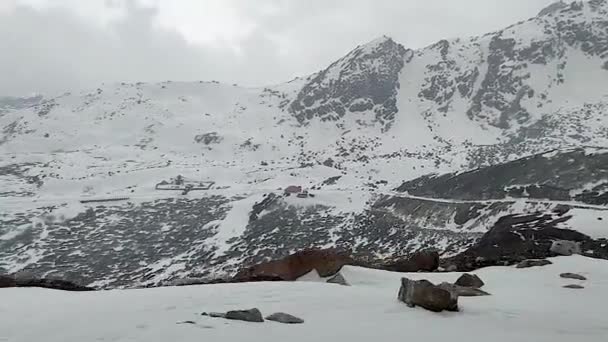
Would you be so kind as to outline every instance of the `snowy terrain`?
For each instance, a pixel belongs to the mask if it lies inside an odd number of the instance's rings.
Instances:
[[[232,272],[244,263],[279,257],[306,247],[346,247],[357,253],[381,257],[434,247],[449,255],[465,249],[503,215],[553,210],[560,205],[571,205],[574,216],[564,226],[605,237],[607,179],[604,165],[608,134],[608,0],[595,0],[544,11],[542,15],[485,36],[442,41],[420,50],[410,50],[385,36],[358,47],[320,72],[279,85],[252,89],[210,81],[119,84],[105,84],[84,93],[67,93],[56,98],[0,99],[0,273],[30,272],[40,276],[56,276],[106,288],[159,284],[190,276],[212,277]],[[405,181],[436,174],[457,174],[474,169],[488,170],[505,163],[504,173],[477,179],[500,189],[460,197],[452,194],[467,184],[457,184],[442,195],[395,192]],[[559,168],[522,168],[520,160],[552,150]],[[567,163],[573,148],[589,146],[581,161],[603,172],[579,172],[583,164]],[[283,197],[283,188],[299,184],[316,197]],[[180,174],[185,181],[177,190],[166,190],[169,185]],[[538,175],[535,179],[511,181],[513,173]],[[211,183],[209,190],[183,191],[188,184],[196,187]]]
[[[328,339],[348,341],[389,341],[401,339],[434,342],[453,340],[510,342],[515,341],[555,342],[566,341],[604,342],[608,333],[608,317],[604,314],[608,290],[608,272],[607,261],[574,256],[551,259],[555,264],[539,268],[517,269],[510,267],[497,267],[482,269],[476,272],[487,284],[482,288],[493,295],[485,297],[461,297],[458,302],[462,312],[436,314],[420,308],[410,308],[396,299],[401,275],[416,279],[426,278],[434,282],[457,280],[459,273],[401,274],[346,266],[343,271],[344,277],[353,285],[348,287],[311,281],[293,282],[231,284],[75,293],[38,289],[17,288],[0,290],[0,341],[18,342],[43,340],[49,342],[120,341],[184,341],[316,341]],[[266,315],[280,310],[303,318],[306,323],[299,325],[285,325],[273,322],[252,323],[202,317],[201,312],[247,309],[257,307]],[[578,272],[589,280],[583,281],[559,278],[559,273]],[[561,287],[568,284],[582,284],[584,289],[568,289]],[[177,324],[191,320],[196,324]]]

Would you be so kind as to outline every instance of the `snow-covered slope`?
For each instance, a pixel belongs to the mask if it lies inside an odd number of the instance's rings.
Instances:
[[[316,282],[295,282],[232,284],[76,293],[39,289],[4,289],[0,291],[0,340],[19,342],[24,341],[74,342],[103,340],[122,341],[241,341],[245,340],[284,341],[314,341],[325,340],[358,341],[407,339],[416,341],[443,342],[450,339],[485,342],[538,341],[556,342],[567,341],[603,342],[608,332],[608,319],[604,313],[608,283],[607,261],[575,257],[553,258],[554,264],[540,268],[518,269],[507,267],[494,267],[476,271],[486,284],[483,289],[490,292],[491,296],[458,298],[461,312],[436,314],[420,308],[410,308],[396,300],[401,276],[435,282],[456,280],[459,275],[454,273],[404,274],[370,270],[346,266],[342,273],[352,287]],[[306,320],[302,325],[285,325],[273,322],[253,323],[201,317],[202,312],[248,309],[258,307],[265,316],[278,311],[290,313]],[[559,274],[564,272],[577,272],[587,277],[587,281],[560,279]],[[582,284],[584,289],[577,290],[562,288],[567,284]],[[194,324],[178,323],[191,320]]]
[[[467,246],[503,214],[549,210],[559,204],[543,199],[492,197],[415,196],[392,191],[406,181],[430,174],[452,173],[504,163],[553,149],[559,156],[580,145],[608,148],[608,0],[595,0],[544,11],[540,16],[483,36],[441,42],[420,50],[407,49],[386,36],[358,47],[319,73],[279,85],[252,89],[212,82],[103,85],[89,92],[65,94],[52,99],[10,102],[0,114],[0,272],[28,271],[43,275],[55,274],[102,286],[153,284],[194,274],[208,276],[235,269],[243,263],[280,256],[304,247],[340,246],[379,256],[433,247],[452,254]],[[548,179],[576,172],[573,167],[561,170],[535,171],[534,184],[552,184]],[[606,183],[605,172],[581,173],[576,185],[595,187]],[[309,190],[315,198],[282,197],[282,189],[296,184]],[[577,201],[585,219],[604,216],[603,206]],[[494,185],[514,183],[507,179],[486,179]],[[600,160],[588,164],[603,167]]]

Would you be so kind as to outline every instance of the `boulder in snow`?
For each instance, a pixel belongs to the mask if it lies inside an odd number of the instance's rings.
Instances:
[[[580,254],[581,252],[580,244],[578,242],[565,240],[558,240],[553,242],[549,250],[553,253],[565,256],[569,256],[575,254]]]
[[[552,262],[548,260],[544,259],[527,259],[522,261],[516,265],[516,268],[526,268],[543,266],[547,265],[552,264]]]
[[[430,311],[436,312],[447,311],[458,311],[458,296],[453,295],[447,290],[437,287],[427,280],[411,280],[407,278],[401,278],[401,286],[398,295],[398,299],[406,304],[410,307],[420,306]]]
[[[455,283],[455,285],[461,286],[465,287],[480,288],[485,284],[477,275],[473,274],[464,273],[459,277]]]
[[[562,278],[570,279],[583,280],[587,280],[587,278],[579,274],[573,273],[561,273],[560,276]]]
[[[563,286],[564,288],[573,289],[584,289],[584,286],[576,284],[571,284]]]
[[[266,320],[273,321],[286,324],[299,324],[304,323],[304,320],[295,316],[286,313],[280,312],[276,312],[278,313],[273,313],[273,314],[266,317]]]
[[[259,309],[254,308],[247,310],[238,310],[228,311],[225,315],[226,319],[234,320],[238,320],[250,322],[264,322],[263,316]]]

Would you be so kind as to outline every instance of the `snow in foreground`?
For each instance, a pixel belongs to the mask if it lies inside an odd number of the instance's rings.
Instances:
[[[576,256],[551,259],[554,265],[527,269],[504,267],[487,268],[476,272],[486,283],[485,288],[492,296],[460,299],[461,312],[436,314],[418,308],[411,309],[396,300],[400,277],[404,274],[348,267],[343,270],[344,277],[354,286],[350,287],[314,282],[235,284],[79,293],[72,293],[41,289],[0,289],[0,341],[39,341],[76,342],[101,341],[318,341],[330,338],[341,341],[396,341],[400,340],[433,341],[459,340],[492,342],[509,341],[605,341],[608,334],[608,318],[605,304],[608,299],[608,262]],[[223,320],[200,316],[201,312],[258,307],[265,316],[279,310],[304,318],[306,322],[301,325],[284,325],[272,322],[256,323]],[[455,280],[459,275],[455,273],[418,274],[407,275],[412,278],[426,278],[434,282]],[[587,281],[560,279],[559,273],[574,272],[587,276]],[[563,289],[562,285],[575,283],[585,285],[583,290]],[[187,320],[195,321],[196,325],[175,323]]]

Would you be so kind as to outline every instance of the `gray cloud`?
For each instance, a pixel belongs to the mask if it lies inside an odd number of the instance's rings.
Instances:
[[[383,34],[389,35],[407,47],[421,47],[440,39],[484,33],[530,17],[552,0],[469,0],[465,2],[448,0],[404,1],[343,0],[325,1],[268,0],[264,3],[274,10],[261,9],[254,1],[226,0],[241,21],[251,24],[252,29],[229,40],[225,38],[209,43],[196,43],[197,12],[181,21],[163,21],[163,0],[147,0],[148,6],[136,5],[134,1],[114,1],[97,2],[95,6],[122,8],[124,15],[105,18],[103,26],[89,16],[96,12],[79,2],[63,0],[66,5],[52,7],[21,5],[0,11],[0,95],[20,95],[32,92],[55,93],[69,90],[94,87],[103,82],[182,80],[217,80],[248,85],[270,84],[317,71],[358,45]],[[179,30],[190,19],[190,33]],[[213,13],[201,13],[202,19],[213,18]],[[81,6],[78,12],[69,6]],[[189,3],[184,0],[179,3],[185,7]]]

